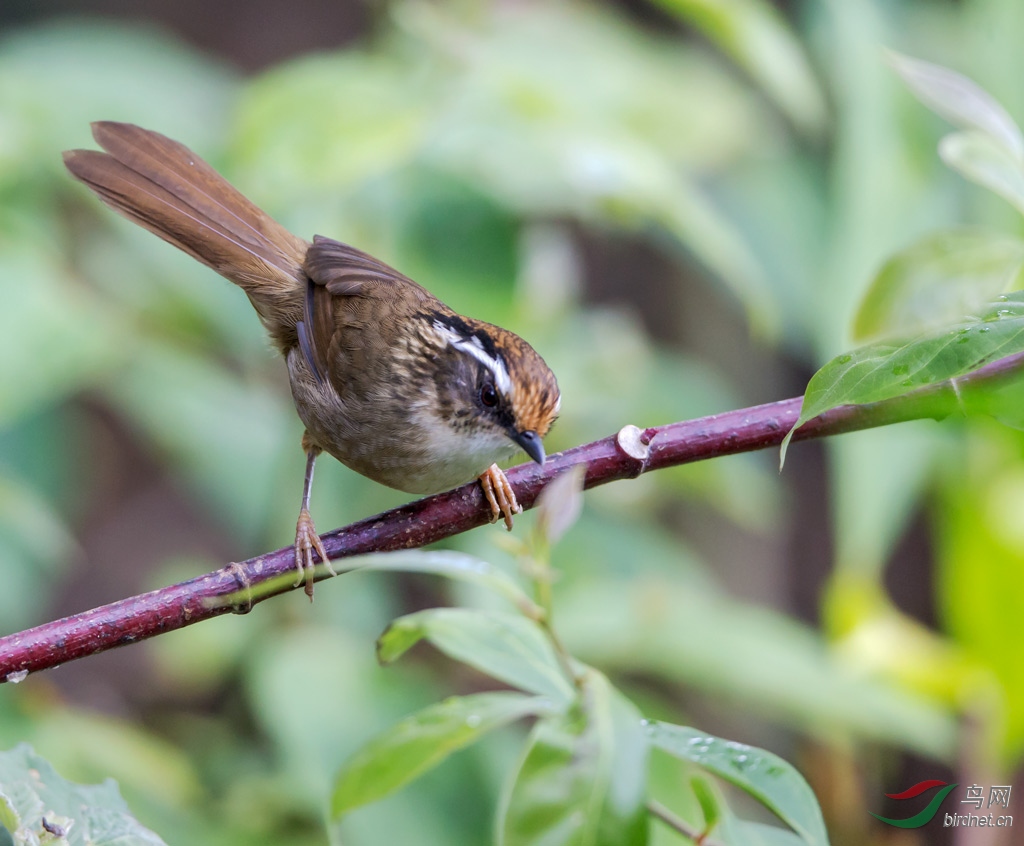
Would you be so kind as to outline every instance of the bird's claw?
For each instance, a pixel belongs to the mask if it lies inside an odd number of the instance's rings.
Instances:
[[[315,568],[313,557],[314,550],[332,577],[337,575],[330,562],[308,510],[304,508],[300,512],[297,524],[294,548],[295,558],[295,564],[298,575],[295,586],[299,586],[305,580],[305,592],[312,602]]]
[[[507,530],[511,531],[513,527],[513,514],[521,513],[522,509],[517,500],[514,492],[505,474],[496,464],[492,464],[479,478],[482,489],[491,511],[491,523],[497,522],[499,516],[503,517]]]

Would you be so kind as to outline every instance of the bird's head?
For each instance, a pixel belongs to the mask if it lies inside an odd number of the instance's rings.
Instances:
[[[441,345],[437,382],[437,391],[443,418],[453,428],[480,441],[493,443],[496,451],[509,456],[518,447],[537,463],[543,465],[545,458],[543,439],[559,413],[560,392],[554,375],[539,354],[523,339],[511,332],[489,324],[452,315],[433,316],[431,327]]]

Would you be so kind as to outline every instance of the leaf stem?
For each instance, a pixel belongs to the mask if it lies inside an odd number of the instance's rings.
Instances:
[[[567,678],[579,689],[582,682],[582,675],[576,670],[572,656],[551,623],[550,619],[546,616],[538,621],[551,643],[560,665]]]
[[[534,532],[529,543],[523,544],[520,562],[520,567],[528,576],[533,586],[536,600],[535,612],[531,617],[541,627],[551,644],[557,659],[566,677],[579,689],[580,675],[575,669],[572,656],[555,629],[553,623],[553,592],[552,588],[555,572],[550,562],[551,549],[546,537],[540,532]]]
[[[653,799],[649,799],[646,805],[648,812],[653,816],[691,841],[698,846],[721,846],[715,842],[707,839],[708,831],[701,831],[677,815],[663,804]]]

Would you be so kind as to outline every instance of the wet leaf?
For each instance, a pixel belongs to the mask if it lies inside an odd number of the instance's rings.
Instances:
[[[877,342],[833,358],[812,377],[805,393],[799,419],[783,442],[782,457],[792,435],[803,423],[837,406],[875,402],[905,394],[922,387],[967,374],[992,361],[1024,350],[1024,292],[1017,292],[990,304],[981,315],[958,324],[923,334],[907,342]]]
[[[767,807],[802,837],[805,843],[815,846],[827,846],[829,841],[816,797],[804,778],[793,766],[774,754],[758,748],[710,736],[691,728],[654,721],[647,726],[648,737],[652,745],[674,756],[697,765],[741,789]]]

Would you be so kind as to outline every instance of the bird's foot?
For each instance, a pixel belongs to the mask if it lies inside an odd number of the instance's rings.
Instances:
[[[313,560],[314,550],[319,556],[321,561],[332,576],[337,575],[328,558],[320,538],[315,529],[313,521],[308,510],[304,508],[300,511],[297,523],[294,548],[295,558],[295,565],[298,572],[298,577],[295,583],[296,588],[305,580],[305,592],[312,602],[315,567]]]
[[[522,509],[517,500],[514,492],[505,474],[496,464],[492,464],[479,478],[486,499],[490,507],[492,523],[497,521],[499,517],[503,517],[507,530],[511,531],[513,527],[513,514],[521,513]]]

